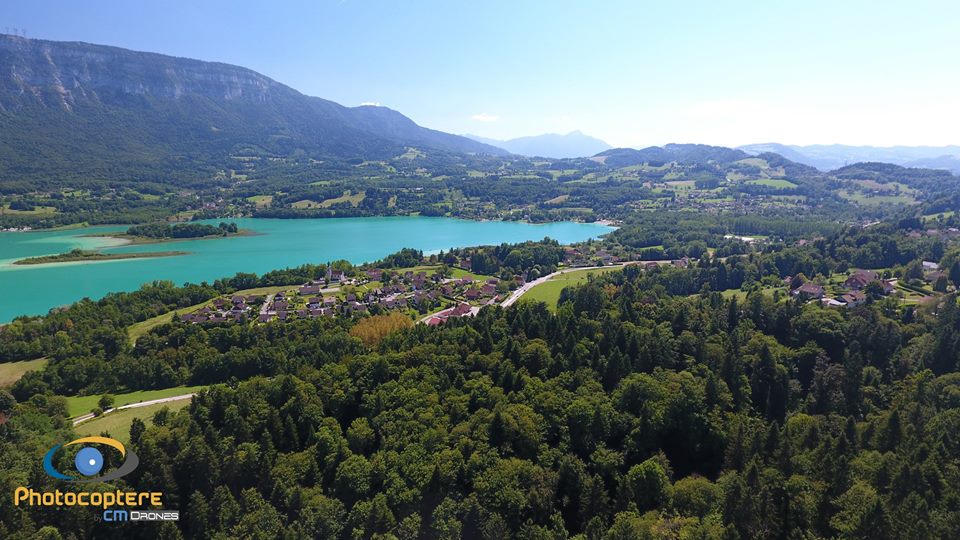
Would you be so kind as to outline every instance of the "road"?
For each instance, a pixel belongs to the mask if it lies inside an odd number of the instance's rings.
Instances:
[[[190,393],[181,395],[128,404],[116,408],[112,408],[104,411],[104,415],[115,411],[148,406],[192,398],[197,393]],[[73,419],[73,425],[75,426],[88,420],[94,418],[93,413],[88,413]]]
[[[562,269],[527,283],[512,292],[500,305],[505,308],[513,304],[517,301],[527,292],[533,288],[553,278],[567,273],[585,270],[612,269],[620,269],[628,265],[643,264],[650,262],[655,262],[659,264],[668,264],[672,261],[666,260],[660,261],[631,261],[623,263],[601,266],[573,267]],[[418,321],[418,323],[425,323],[434,317],[447,310],[425,316]],[[479,311],[479,307],[474,306],[470,315],[474,315]],[[494,304],[493,299],[486,304]]]
[[[568,273],[582,270],[613,269],[622,268],[628,265],[639,264],[642,262],[659,262],[657,261],[633,261],[625,263],[603,266],[577,267],[565,268],[527,283],[512,292],[508,298],[501,303],[501,307],[508,307],[513,304],[531,289],[557,276]]]

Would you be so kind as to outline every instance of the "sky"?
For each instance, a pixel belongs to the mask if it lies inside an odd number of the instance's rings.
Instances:
[[[347,105],[378,104],[400,111],[422,125],[453,133],[469,133],[497,139],[580,130],[617,146],[641,147],[676,142],[733,146],[752,143],[888,145],[960,145],[960,30],[960,1],[813,0],[703,1],[582,1],[338,0],[290,1],[224,0],[135,2],[124,0],[0,0],[0,30],[21,29],[31,38],[82,41],[240,65],[255,70],[303,92]]]

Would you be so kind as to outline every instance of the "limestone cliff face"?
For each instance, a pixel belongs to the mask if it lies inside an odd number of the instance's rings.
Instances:
[[[398,112],[382,107],[345,107],[328,100],[308,96],[247,68],[78,42],[54,42],[0,34],[0,125],[6,140],[0,142],[0,156],[5,155],[18,166],[32,168],[26,149],[35,154],[54,156],[70,148],[83,153],[93,138],[101,146],[132,151],[162,162],[168,156],[190,154],[209,160],[228,155],[236,148],[252,146],[280,156],[298,152],[317,157],[363,157],[386,158],[402,153],[407,146],[447,151],[498,154],[501,150],[461,137],[423,128]]]
[[[76,42],[55,42],[0,35],[0,82],[4,91],[0,96],[0,107],[11,109],[31,103],[69,108],[79,100],[91,100],[108,103],[124,95],[147,96],[164,99],[177,99],[190,94],[224,100],[243,100],[265,103],[274,91],[289,94],[295,91],[251,70],[231,65],[193,60]]]

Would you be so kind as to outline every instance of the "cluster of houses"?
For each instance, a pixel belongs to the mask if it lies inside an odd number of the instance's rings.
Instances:
[[[210,306],[205,306],[195,312],[184,314],[180,316],[181,321],[193,323],[212,323],[241,322],[251,318],[255,311],[263,302],[264,298],[258,295],[234,295],[229,298],[217,298],[212,301]]]
[[[495,278],[490,278],[483,282],[479,282],[465,278],[456,280],[441,285],[440,290],[442,295],[447,298],[452,298],[458,301],[455,306],[435,314],[425,321],[427,325],[435,326],[454,318],[474,315],[479,311],[479,307],[469,303],[490,304],[501,300],[502,296],[498,294],[497,287],[499,280]],[[526,282],[518,276],[517,284],[521,286]]]
[[[467,316],[474,316],[479,310],[479,308],[472,306],[468,303],[459,303],[454,307],[435,314],[426,321],[426,324],[430,326],[436,326],[445,323],[447,320]]]
[[[791,295],[800,299],[813,300],[819,300],[823,305],[833,307],[855,307],[861,305],[867,301],[866,289],[872,283],[876,283],[884,297],[894,292],[895,286],[893,281],[882,279],[877,272],[869,270],[857,270],[844,281],[843,287],[847,291],[834,297],[827,296],[825,287],[810,280],[791,290]],[[783,281],[788,284],[792,282],[792,278],[788,277]]]
[[[606,249],[599,249],[592,253],[587,251],[586,246],[574,247],[568,246],[564,248],[564,261],[568,266],[575,267],[582,267],[599,265],[607,265],[619,263],[624,259],[620,256],[609,253]]]
[[[611,254],[606,249],[599,249],[591,253],[584,246],[576,247],[568,246],[564,248],[564,262],[567,266],[572,267],[605,266],[638,261],[639,257],[637,254],[629,253],[618,255]],[[680,268],[685,268],[689,266],[692,261],[689,257],[685,257],[669,261],[671,265]],[[657,267],[660,263],[653,261],[649,261],[643,264],[645,270],[651,270]]]
[[[325,297],[318,295],[308,297],[310,293],[301,293],[297,294],[280,292],[268,298],[258,315],[258,322],[268,322],[275,319],[283,321],[293,318],[314,318],[324,316],[334,316],[337,300],[334,296]],[[312,284],[308,284],[300,289],[316,287]]]
[[[907,237],[915,239],[925,237],[931,237],[938,238],[942,240],[952,240],[960,238],[960,230],[956,227],[950,227],[946,228],[940,229],[913,230],[907,233]]]
[[[181,315],[181,321],[193,323],[220,323],[253,320],[264,323],[269,321],[359,315],[399,310],[416,309],[421,312],[435,308],[443,302],[454,302],[456,306],[434,315],[440,322],[479,311],[471,303],[480,305],[498,300],[498,279],[492,278],[482,281],[465,278],[458,279],[448,278],[439,273],[429,275],[425,272],[407,271],[401,274],[378,269],[368,269],[360,276],[349,278],[341,271],[329,268],[324,280],[313,280],[303,284],[294,291],[282,291],[265,297],[235,295],[230,298],[218,298],[196,312]],[[374,282],[383,284],[378,287],[366,289],[346,287],[350,285],[366,285]]]
[[[938,263],[929,261],[922,261],[922,269],[924,277],[924,280],[930,283],[935,283],[942,278],[948,278],[948,273],[941,269]]]

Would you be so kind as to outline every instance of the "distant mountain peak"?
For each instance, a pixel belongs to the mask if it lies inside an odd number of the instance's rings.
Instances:
[[[844,145],[840,144],[818,145],[787,145],[776,143],[764,143],[741,146],[740,149],[754,155],[763,152],[775,152],[794,161],[815,167],[824,171],[834,170],[851,164],[867,162],[889,163],[909,167],[949,170],[954,173],[960,173],[960,146],[892,146],[888,147]]]
[[[585,134],[580,130],[575,130],[565,134],[551,133],[532,136],[527,136],[504,140],[498,140],[472,135],[464,135],[474,140],[502,148],[512,153],[521,155],[552,158],[558,159],[567,158],[586,157],[611,148],[611,146],[602,140]]]

